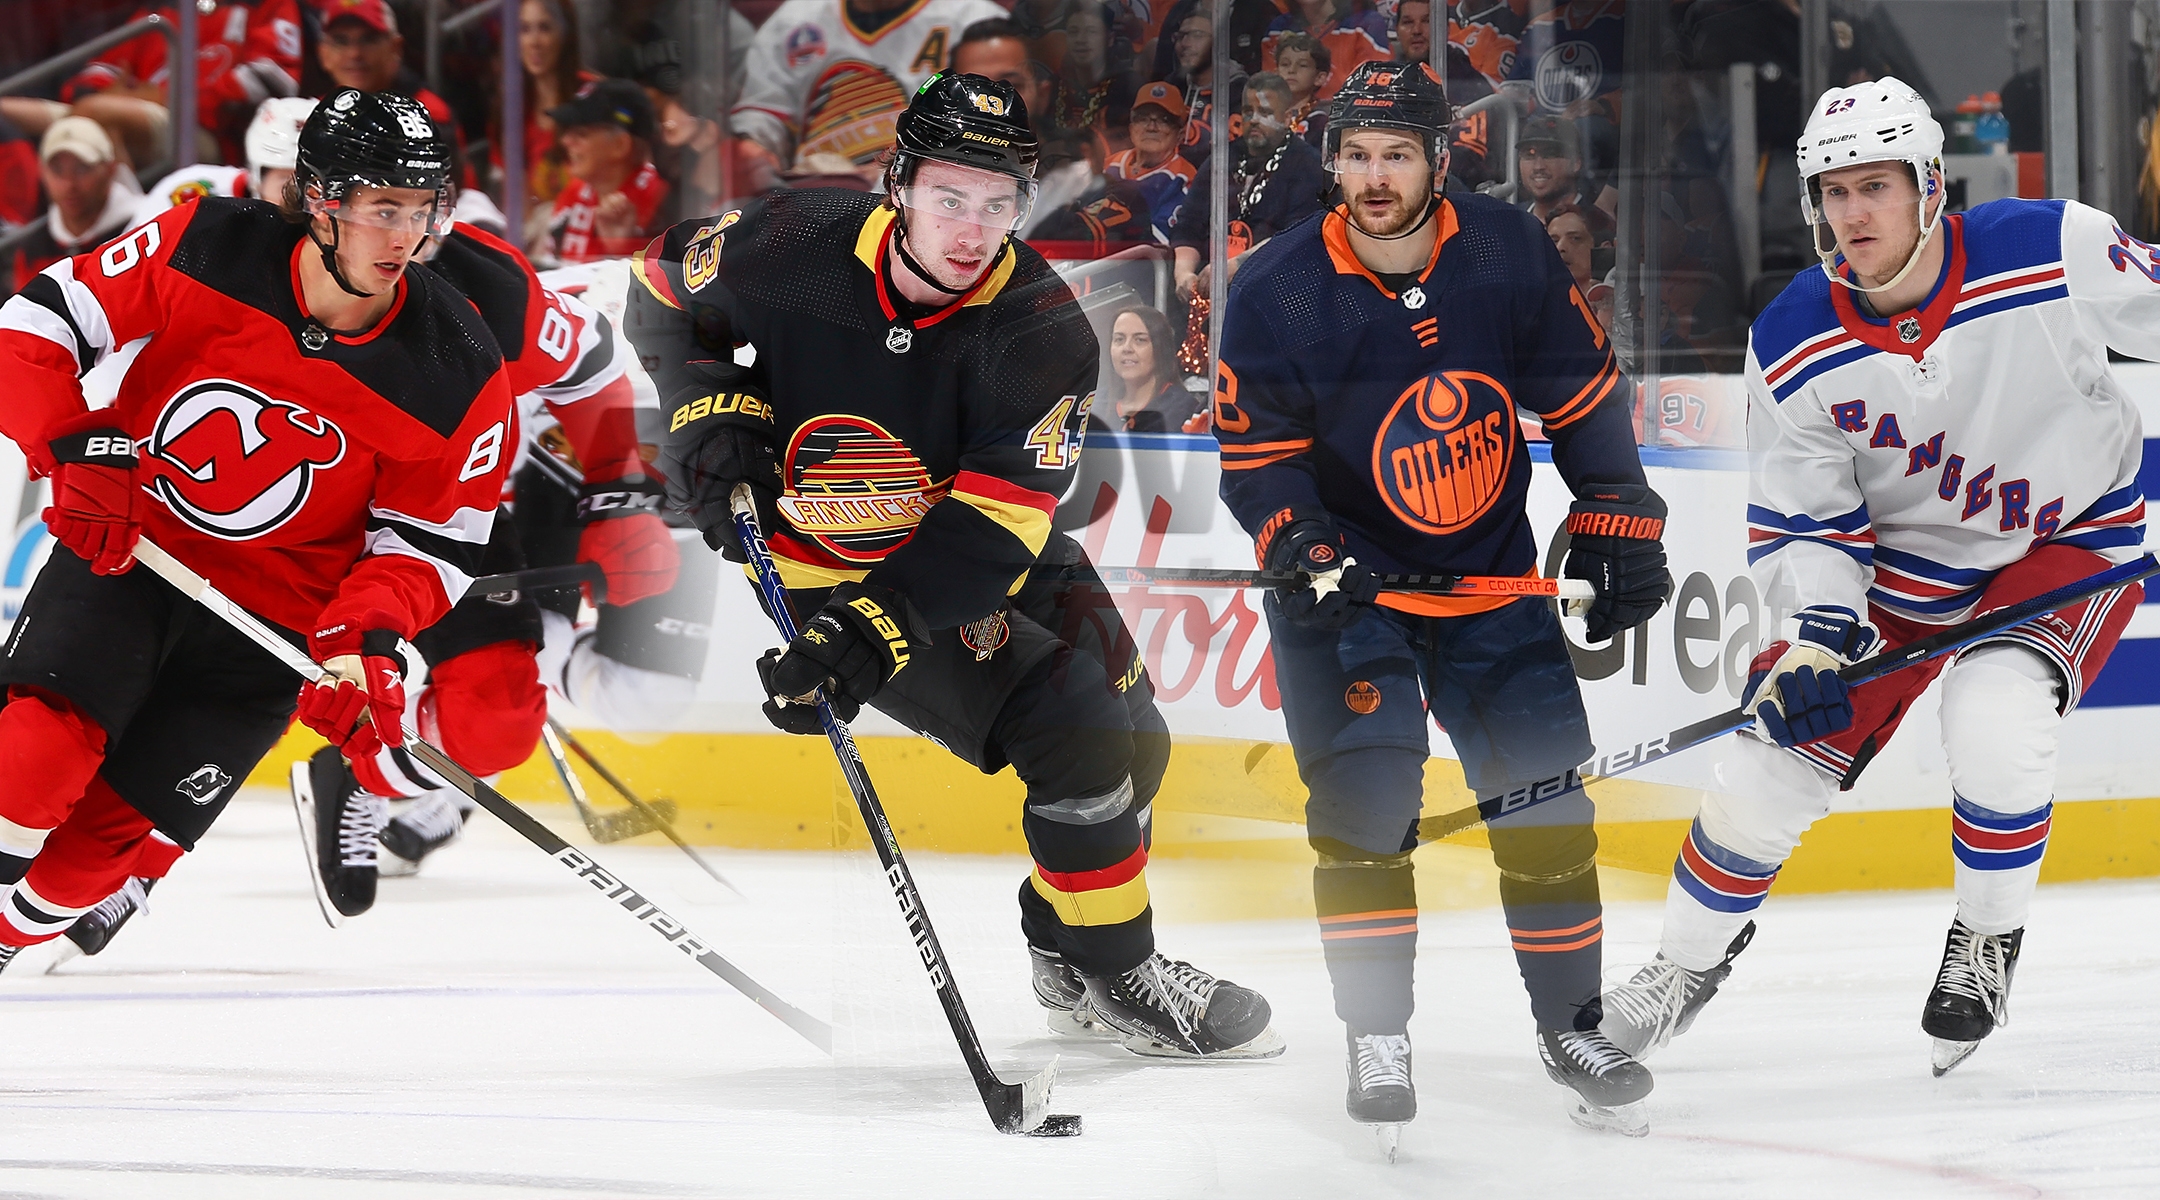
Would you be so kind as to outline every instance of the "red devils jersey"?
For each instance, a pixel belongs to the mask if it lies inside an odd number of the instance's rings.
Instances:
[[[236,108],[244,114],[271,96],[294,96],[298,91],[301,45],[300,13],[295,0],[256,0],[252,4],[214,3],[198,17],[197,91],[200,126],[215,133],[227,125],[227,112]],[[137,81],[163,86],[169,83],[168,41],[159,31],[147,32],[103,53],[66,84],[62,97],[71,101],[124,82]],[[240,161],[238,140],[225,136],[226,161]],[[173,6],[156,10],[167,21],[176,20]],[[136,10],[131,20],[149,15],[148,8]]]
[[[607,482],[643,472],[635,426],[634,395],[624,362],[615,353],[613,331],[606,317],[574,297],[555,292],[541,283],[525,256],[500,238],[470,226],[458,225],[426,265],[474,303],[502,349],[512,394],[544,403],[564,433],[587,482]]]
[[[245,607],[290,628],[308,630],[334,594],[384,610],[406,637],[439,619],[479,571],[508,461],[511,395],[494,338],[472,305],[424,269],[407,271],[390,312],[371,329],[351,335],[329,332],[308,316],[298,298],[298,255],[317,253],[300,229],[262,202],[209,197],[178,208],[92,253],[56,262],[0,307],[0,365],[13,385],[0,401],[0,428],[39,461],[52,423],[84,410],[79,376],[132,340],[147,339],[116,393],[114,421],[134,437],[141,460],[144,533]]]
[[[1035,250],[1011,241],[975,288],[935,311],[906,311],[886,272],[895,214],[875,197],[842,189],[798,189],[716,217],[677,224],[633,258],[626,331],[664,398],[662,415],[678,426],[719,406],[771,424],[785,475],[777,525],[767,536],[788,586],[803,589],[863,578],[907,596],[933,628],[949,628],[989,615],[1022,581],[1047,542],[1056,502],[1072,481],[1097,369],[1097,343],[1070,290]],[[755,346],[754,365],[734,365],[736,345]]]

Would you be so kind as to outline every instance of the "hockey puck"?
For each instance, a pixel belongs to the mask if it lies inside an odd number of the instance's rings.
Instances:
[[[1078,1136],[1083,1132],[1082,1117],[1076,1114],[1051,1114],[1036,1128],[1027,1132],[1027,1136],[1036,1137],[1071,1137]]]

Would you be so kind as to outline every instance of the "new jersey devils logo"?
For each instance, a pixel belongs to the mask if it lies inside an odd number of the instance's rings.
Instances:
[[[214,379],[191,384],[166,403],[143,453],[149,489],[189,525],[218,538],[245,541],[283,525],[307,503],[315,471],[340,463],[346,446],[343,432],[328,419],[230,380]]]
[[[1513,401],[1504,387],[1491,377],[1477,372],[1449,371],[1419,379],[1398,398],[1375,436],[1371,468],[1380,495],[1394,516],[1418,531],[1436,535],[1452,533],[1471,524],[1486,513],[1507,485],[1519,432],[1514,426]]]

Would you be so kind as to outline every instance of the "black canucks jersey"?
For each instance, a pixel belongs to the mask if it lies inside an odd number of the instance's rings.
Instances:
[[[1534,569],[1536,549],[1525,507],[1531,465],[1516,406],[1540,417],[1562,476],[1579,495],[1589,483],[1643,483],[1629,418],[1631,388],[1618,369],[1605,335],[1535,217],[1472,193],[1443,201],[1436,250],[1420,274],[1393,289],[1356,259],[1340,209],[1272,238],[1239,271],[1230,290],[1214,412],[1223,465],[1222,496],[1265,555],[1267,538],[1295,510],[1325,509],[1340,526],[1352,557],[1377,572],[1521,575]],[[1495,602],[1387,596],[1382,604],[1432,614],[1474,611]]]
[[[885,272],[895,215],[878,197],[834,188],[784,192],[721,215],[674,225],[635,257],[626,331],[665,399],[664,415],[678,425],[698,403],[766,406],[785,473],[779,520],[767,537],[788,587],[807,588],[863,579],[906,595],[935,629],[984,617],[1017,587],[1047,541],[1057,500],[1071,483],[1097,373],[1098,343],[1071,292],[1037,252],[1010,241],[980,284],[942,309],[916,314],[893,290]],[[754,362],[729,368],[741,346],[754,347]]]

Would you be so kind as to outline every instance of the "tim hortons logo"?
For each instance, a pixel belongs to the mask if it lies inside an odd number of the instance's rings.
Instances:
[[[148,489],[191,526],[218,538],[243,541],[272,531],[291,519],[308,501],[315,471],[338,465],[345,451],[345,435],[331,420],[227,379],[194,383],[166,402],[143,453]]]

